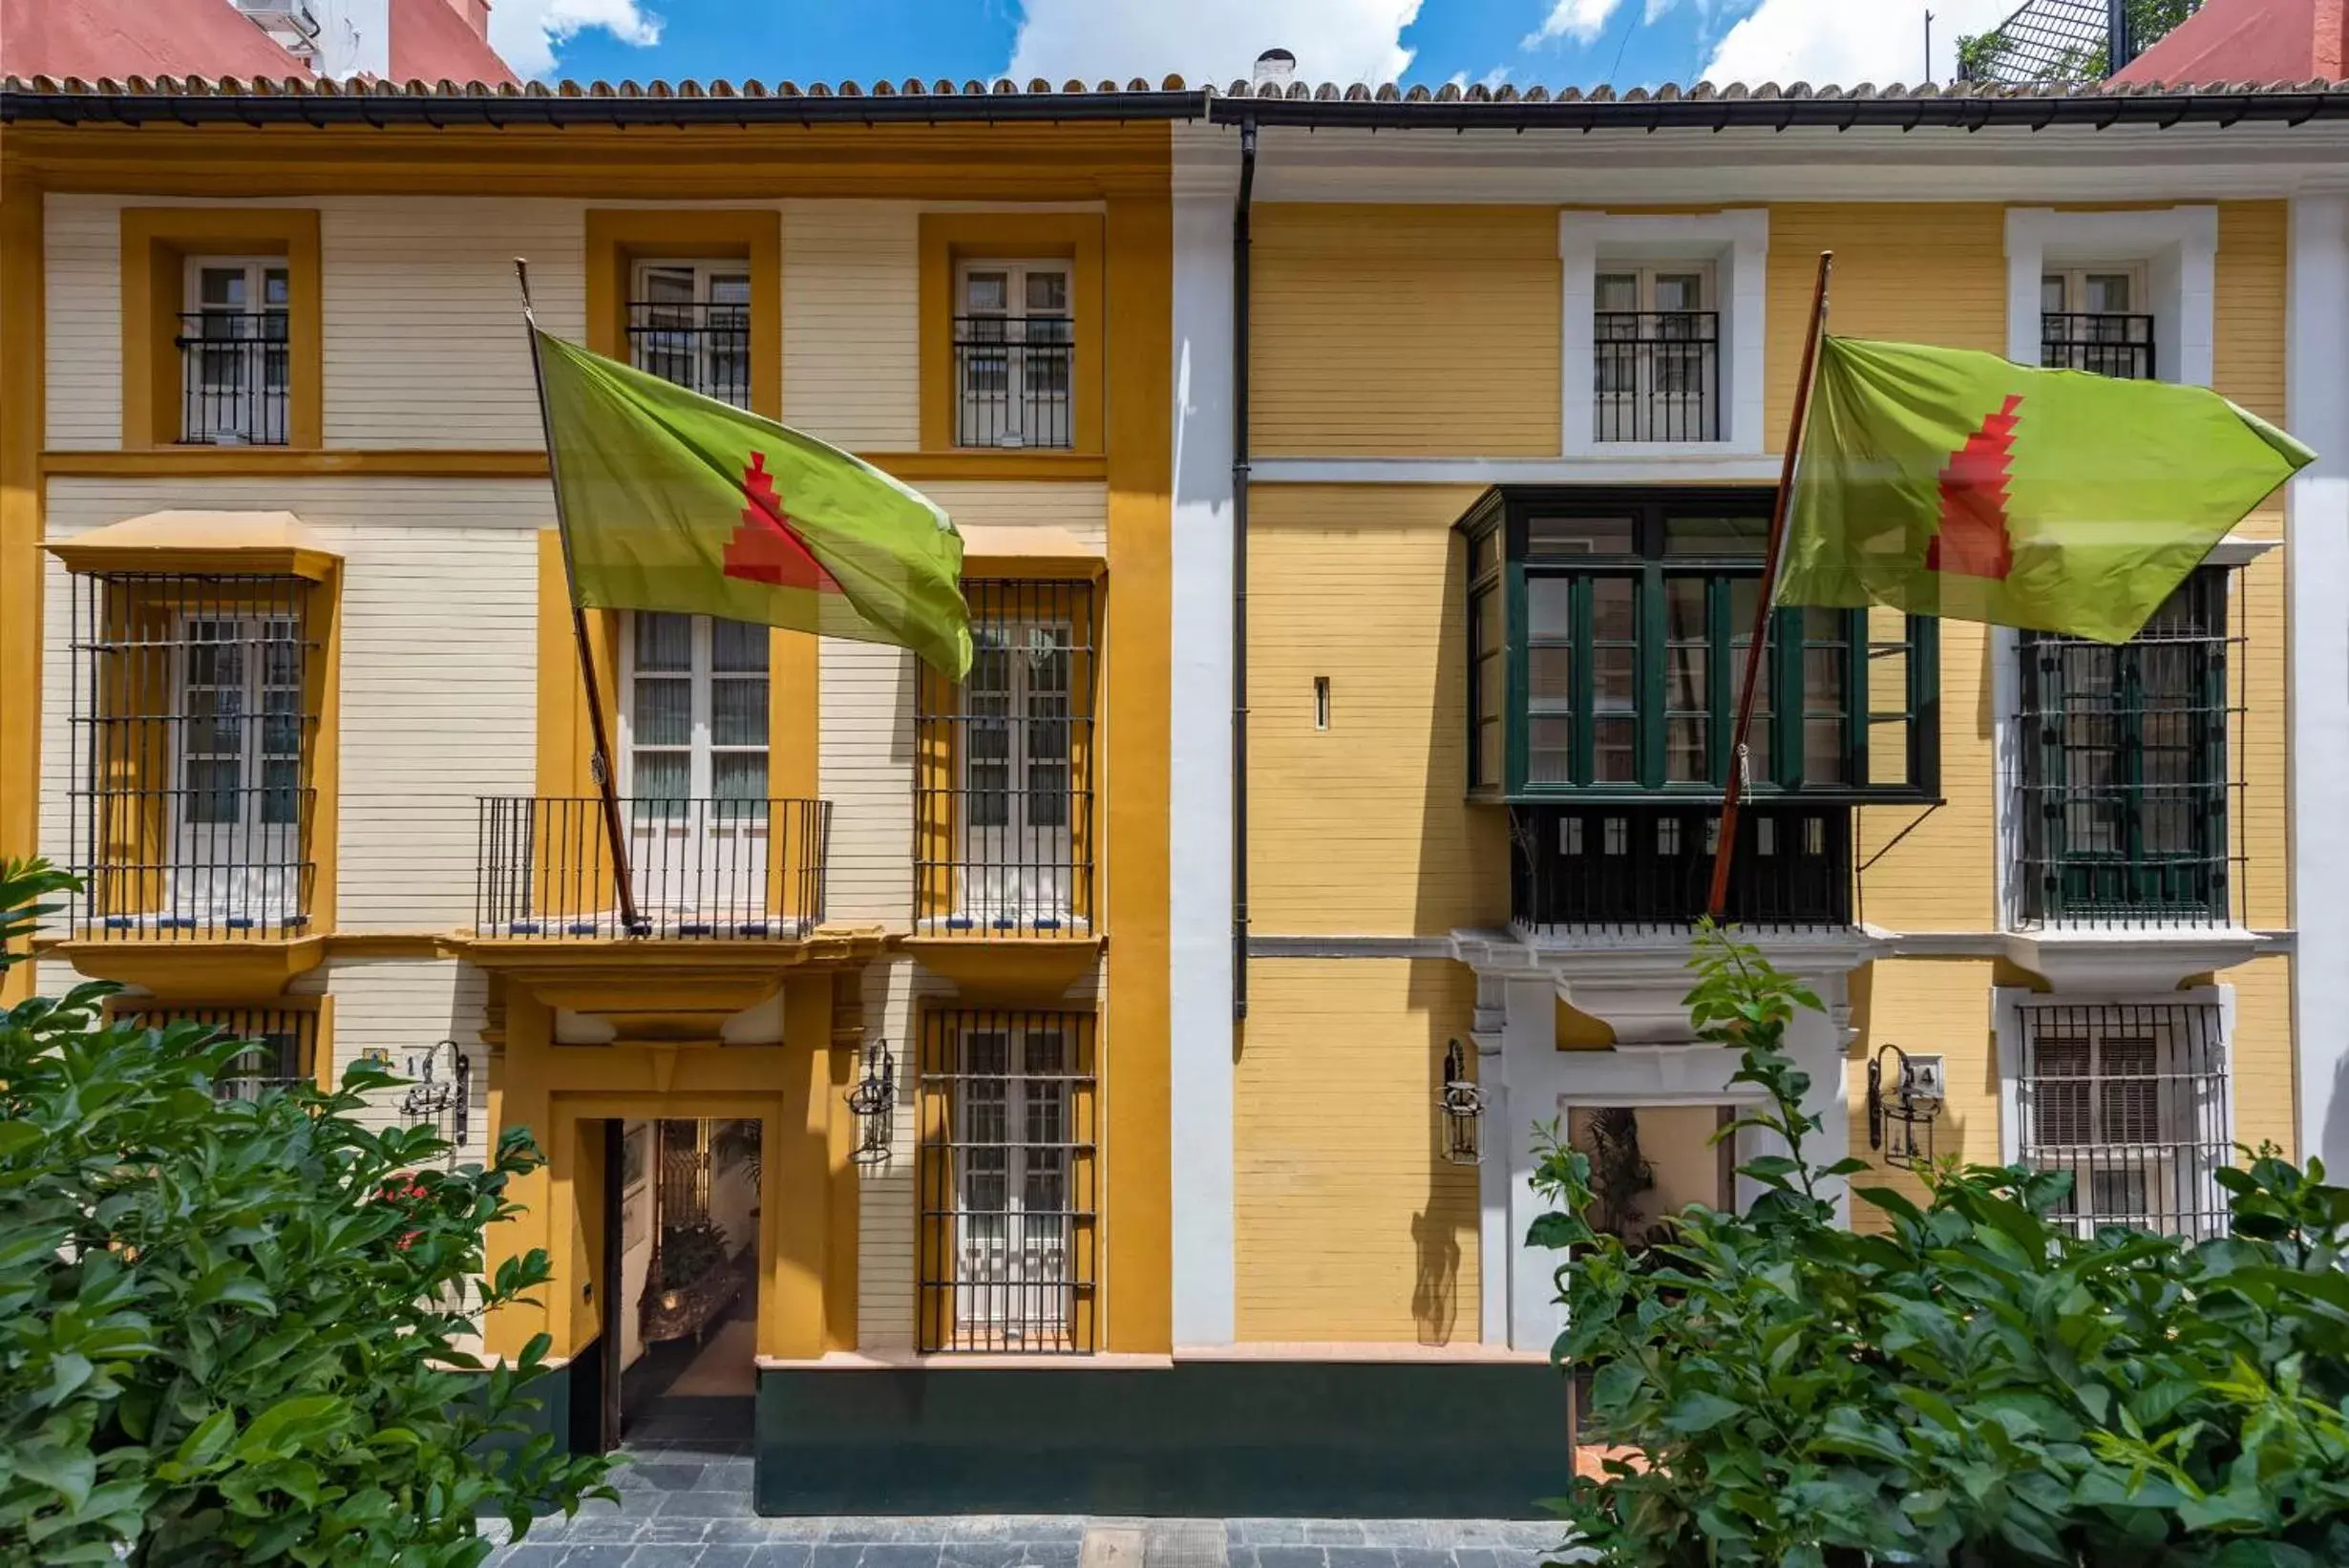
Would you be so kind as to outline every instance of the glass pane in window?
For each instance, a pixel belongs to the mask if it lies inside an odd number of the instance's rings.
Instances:
[[[710,743],[719,746],[766,746],[769,739],[769,683],[763,678],[734,677],[712,680]]]
[[[1063,314],[1069,310],[1068,274],[1058,270],[1029,272],[1026,280],[1026,308],[1032,313]]]
[[[2066,282],[2063,274],[2047,274],[2042,277],[2042,307],[2043,312],[2062,313],[2066,309]]]
[[[1807,646],[1803,653],[1805,709],[1813,712],[1840,712],[1845,707],[1845,656],[1842,647]]]
[[[1813,784],[1845,782],[1846,757],[1843,742],[1844,725],[1840,718],[1809,718],[1804,721],[1804,776],[1807,783]]]
[[[630,793],[641,799],[684,799],[690,793],[690,771],[689,754],[680,752],[650,752],[639,750],[632,754]]]
[[[1631,718],[1599,718],[1594,724],[1595,755],[1594,777],[1597,782],[1624,783],[1637,781],[1636,723]]]
[[[771,642],[770,628],[764,625],[717,619],[712,624],[712,669],[717,672],[764,673],[768,670]]]
[[[2128,313],[2131,309],[2132,277],[2126,273],[2091,273],[2084,279],[2086,310],[2096,313]]]
[[[273,755],[299,755],[302,724],[298,707],[298,693],[290,689],[269,688],[263,692],[265,717],[262,729],[261,744],[264,753]]]
[[[241,763],[232,757],[209,759],[189,758],[183,763],[182,785],[187,794],[184,805],[185,820],[199,824],[224,824],[239,821],[238,795],[242,783]]]
[[[715,799],[731,801],[765,800],[768,795],[768,757],[764,752],[716,752],[712,756],[712,793]]]
[[[1709,711],[1709,681],[1710,648],[1707,644],[1674,646],[1666,652],[1666,705],[1674,710]]]
[[[251,303],[248,293],[248,274],[243,266],[209,266],[201,268],[199,278],[199,298],[201,306],[233,310],[247,308]]]
[[[1008,308],[1007,275],[999,271],[989,272],[974,271],[965,276],[965,307],[969,314],[1002,314]]]
[[[632,739],[637,745],[662,746],[689,744],[691,737],[691,681],[673,677],[639,678],[634,682],[634,705],[632,712]]]
[[[1008,761],[983,761],[974,757],[965,766],[967,819],[972,828],[1002,828],[1009,825],[1009,782],[1011,770]]]
[[[1667,777],[1674,782],[1703,782],[1709,779],[1709,720],[1700,717],[1675,717],[1668,720],[1666,741]]]
[[[650,304],[680,306],[690,306],[694,301],[694,271],[690,266],[667,265],[643,267],[639,274],[640,301]]]
[[[2155,1042],[2148,1038],[2117,1038],[2107,1035],[2101,1043],[2102,1088],[2100,1142],[2106,1144],[2149,1144],[2161,1141],[2160,1097],[2162,1085]]]
[[[1026,767],[1026,824],[1030,828],[1058,830],[1068,826],[1069,817],[1069,770],[1067,763],[1031,759]]]
[[[1654,281],[1655,309],[1660,312],[1680,312],[1696,311],[1703,308],[1703,275],[1699,273],[1658,273]]]
[[[300,775],[299,761],[273,758],[265,760],[263,766],[263,793],[261,819],[264,824],[275,826],[291,825],[297,822]]]
[[[1485,722],[1477,727],[1475,782],[1479,784],[1500,784],[1503,780],[1503,726],[1496,722]]]
[[[1668,518],[1664,524],[1665,554],[1720,558],[1761,558],[1766,550],[1769,521],[1764,517],[1730,517],[1715,518]]]
[[[1569,646],[1534,646],[1528,651],[1529,703],[1536,709],[1565,710],[1573,706],[1573,651]]]
[[[1637,312],[1640,308],[1640,281],[1637,273],[1600,273],[1596,280],[1596,308],[1602,312]]]
[[[243,701],[241,688],[193,689],[187,698],[189,724],[185,747],[188,752],[205,753],[240,752]]]
[[[631,617],[634,629],[634,667],[639,671],[688,671],[691,667],[693,618],[688,615],[638,611]]]
[[[1471,601],[1471,612],[1473,628],[1472,646],[1478,654],[1489,654],[1499,649],[1502,636],[1497,589],[1489,585],[1473,594]]]
[[[1566,783],[1572,780],[1572,725],[1569,719],[1555,717],[1534,717],[1529,724],[1529,781],[1535,783]],[[1493,777],[1498,778],[1497,746],[1493,757]]]
[[[1592,632],[1594,640],[1600,642],[1634,642],[1638,635],[1637,607],[1637,583],[1631,579],[1619,577],[1601,577],[1591,581]]]
[[[1496,531],[1489,529],[1471,536],[1468,540],[1468,580],[1471,583],[1478,581],[1493,565],[1497,537]]]
[[[1707,614],[1708,583],[1703,578],[1674,577],[1665,581],[1666,635],[1673,640],[1704,639],[1710,635]]]
[[[1569,579],[1554,577],[1528,577],[1526,583],[1530,632],[1535,638],[1567,637],[1572,631],[1572,583]]]
[[[1620,555],[1637,553],[1636,522],[1630,518],[1534,518],[1528,522],[1528,549],[1531,556],[1606,554]]]
[[[1612,646],[1594,647],[1592,654],[1594,709],[1600,712],[1634,712],[1637,708],[1637,652],[1634,648]]]
[[[711,275],[709,281],[709,302],[714,306],[745,307],[751,303],[751,282],[748,273],[720,273]]]

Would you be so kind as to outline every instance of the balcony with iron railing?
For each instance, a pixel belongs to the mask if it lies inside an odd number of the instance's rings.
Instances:
[[[957,446],[977,448],[1069,450],[1074,446],[1074,324],[1066,316],[966,316],[954,319],[953,353]]]
[[[2156,377],[2153,315],[2097,312],[2044,312],[2042,318],[2041,362],[2043,368],[2080,371],[2114,378],[2150,380]]]
[[[628,303],[627,341],[631,363],[638,369],[721,402],[747,409],[751,399],[751,309],[746,304],[634,301]]]
[[[1661,932],[1685,930],[1705,914],[1721,813],[1717,804],[1681,806],[1511,807],[1513,923],[1530,937],[1568,939],[1596,931]],[[1772,806],[1744,808],[1732,858],[1726,919],[1744,927],[1795,931],[1844,928],[1852,923],[1853,870],[1851,811],[1842,806]]]
[[[1721,315],[1713,311],[1598,311],[1594,316],[1595,438],[1601,442],[1667,443],[1722,440],[1721,388]]]
[[[290,348],[286,311],[244,312],[209,309],[180,314],[175,345],[180,355],[181,413],[179,442],[199,445],[286,445],[289,440]]]
[[[485,939],[610,939],[625,937],[764,942],[804,941],[824,920],[830,803],[817,799],[623,796],[618,801],[621,847],[636,918],[633,927],[623,915],[611,832],[600,797],[482,797],[479,806],[475,935]]]

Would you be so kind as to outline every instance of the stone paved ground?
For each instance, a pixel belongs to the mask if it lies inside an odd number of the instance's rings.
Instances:
[[[489,1568],[1534,1568],[1556,1554],[1562,1531],[1555,1524],[1515,1521],[1239,1519],[1210,1521],[1105,1519],[1075,1516],[836,1517],[761,1518],[751,1510],[751,1462],[747,1444],[704,1439],[639,1446],[614,1477],[623,1502],[591,1504],[571,1521],[557,1515],[534,1525],[524,1541],[493,1554]]]

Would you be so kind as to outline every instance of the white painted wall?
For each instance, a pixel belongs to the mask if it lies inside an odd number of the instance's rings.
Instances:
[[[1170,878],[1171,1114],[1174,1340],[1181,1346],[1222,1346],[1236,1339],[1234,1176],[1232,901],[1233,897],[1233,342],[1232,236],[1237,154],[1227,145],[1198,149],[1178,137],[1174,266],[1174,484],[1173,518]]]
[[[334,957],[303,976],[289,989],[295,994],[330,994],[333,999],[331,1082],[336,1083],[353,1063],[380,1051],[393,1072],[406,1076],[417,1071],[416,1060],[444,1040],[455,1040],[471,1064],[467,1134],[458,1147],[459,1162],[483,1163],[490,1153],[487,1052],[479,1035],[484,1025],[487,995],[486,974],[467,964],[433,958],[380,959]],[[402,1125],[406,1119],[398,1110],[402,1091],[377,1094],[379,1126]],[[445,1060],[434,1071],[446,1074]]]
[[[912,451],[920,448],[919,206],[905,201],[788,201],[782,203],[783,375],[784,422],[837,445],[874,451]]]
[[[2286,425],[2320,456],[2292,482],[2287,497],[2292,735],[2289,754],[2296,812],[2322,812],[2349,774],[2349,194],[2337,191],[2296,199],[2291,208]],[[2296,819],[2292,836],[2292,921],[2299,942],[2294,964],[2294,1038],[2298,1048],[2301,1153],[2323,1158],[2335,1172],[2349,1172],[2349,835],[2317,831]]]
[[[121,443],[120,199],[51,193],[44,198],[45,237],[44,253],[45,283],[46,445],[52,448],[116,449]]]

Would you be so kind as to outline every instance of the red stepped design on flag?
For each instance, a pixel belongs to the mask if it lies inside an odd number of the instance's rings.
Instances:
[[[1938,476],[1941,506],[1936,536],[1929,545],[1926,569],[1979,578],[2004,580],[2013,566],[2007,514],[2009,465],[2021,395],[2011,394],[1953,456]]]
[[[840,585],[820,563],[794,531],[765,465],[766,454],[754,451],[741,483],[747,504],[741,515],[741,522],[724,551],[723,571],[726,577],[785,587],[841,592]]]

